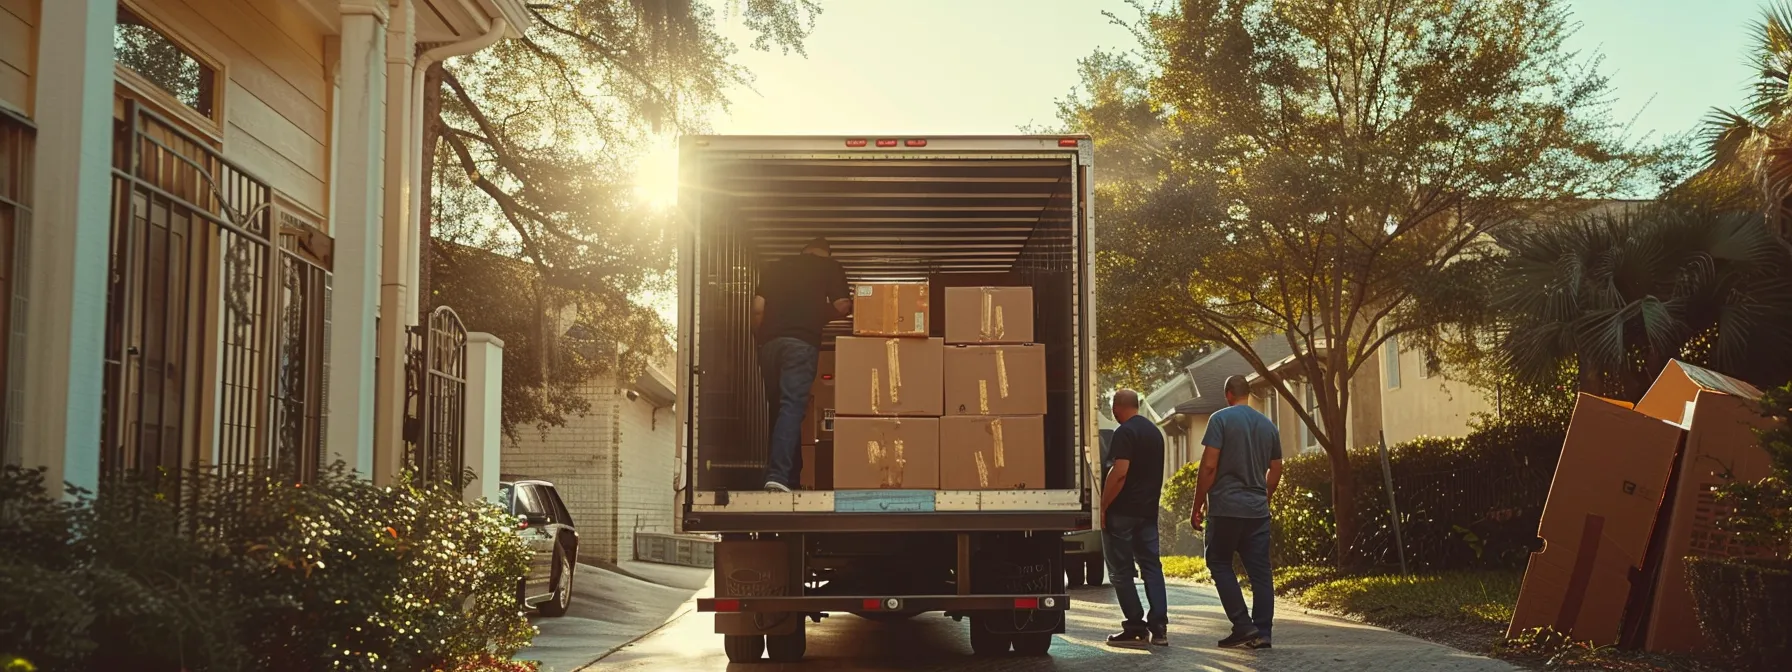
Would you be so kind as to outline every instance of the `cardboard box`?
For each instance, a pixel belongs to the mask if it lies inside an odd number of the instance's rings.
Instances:
[[[1715,500],[1714,488],[1731,480],[1747,482],[1770,476],[1771,458],[1760,446],[1756,430],[1769,428],[1771,422],[1758,411],[1760,392],[1749,384],[1676,361],[1670,363],[1638,404],[1637,411],[1687,427],[1686,437],[1657,527],[1660,542],[1652,555],[1657,555],[1643,647],[1650,652],[1687,652],[1703,648],[1706,642],[1698,623],[1685,574],[1684,558],[1689,555],[1712,557],[1745,557],[1757,549],[1748,549],[1713,525],[1726,514]]]
[[[940,338],[886,338],[840,337],[836,339],[836,363],[835,408],[838,416],[937,416],[942,415],[943,403],[941,375],[944,346]],[[836,419],[836,440],[840,441]]]
[[[1000,417],[978,416],[949,416],[941,419],[941,490],[1010,490],[1041,489],[1045,487],[1045,439],[1043,415]]]
[[[816,380],[812,383],[810,403],[807,408],[802,427],[801,443],[806,446],[821,441],[832,441],[836,382],[835,373],[835,351],[821,351],[819,358]]]
[[[1630,592],[1632,569],[1642,566],[1682,432],[1677,426],[1638,412],[1621,403],[1583,394],[1577,402],[1540,523],[1539,535],[1544,541],[1544,549],[1531,555],[1507,636],[1516,636],[1526,629],[1546,627],[1598,645],[1617,644]]]
[[[953,346],[945,348],[943,364],[945,415],[997,416],[1016,415],[1044,415],[1047,411],[1047,389],[1045,373],[1045,345],[982,345],[978,346]]]
[[[945,290],[946,309],[944,327],[946,344],[1023,344],[1034,342],[1034,318],[1033,291],[1031,287],[950,287]]]
[[[853,334],[857,336],[928,337],[930,301],[928,284],[920,283],[905,284],[858,284],[856,288],[853,304]]]
[[[813,444],[801,446],[803,465],[799,479],[803,488],[810,490],[833,490],[833,442],[829,440]]]
[[[835,450],[833,465],[833,490],[870,489],[938,489],[940,480],[940,421],[936,418],[882,418],[842,417],[837,420]]]

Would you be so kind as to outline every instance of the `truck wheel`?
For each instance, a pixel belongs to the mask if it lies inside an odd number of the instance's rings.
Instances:
[[[783,663],[800,662],[804,657],[806,650],[806,639],[805,630],[800,623],[798,627],[792,634],[780,635],[766,635],[765,640],[765,646],[768,657],[771,661]]]
[[[1085,582],[1085,570],[1083,561],[1065,560],[1066,584],[1067,588],[1077,588],[1083,586]]]
[[[759,661],[767,643],[766,637],[761,635],[724,635],[724,647],[728,660],[732,663],[751,663]]]
[[[988,631],[986,625],[973,618],[970,623],[970,632],[971,646],[974,656],[996,656],[1005,654],[1009,651],[1011,644],[1009,636]]]
[[[1047,656],[1055,638],[1052,633],[1018,633],[1012,636],[1012,642],[1015,653],[1024,656]]]
[[[1105,563],[1101,561],[1089,561],[1087,564],[1087,570],[1086,574],[1087,584],[1091,586],[1101,586],[1105,580]]]

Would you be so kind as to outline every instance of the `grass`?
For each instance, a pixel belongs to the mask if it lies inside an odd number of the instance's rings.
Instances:
[[[1349,575],[1330,567],[1296,566],[1275,569],[1277,594],[1304,606],[1369,623],[1469,651],[1494,656],[1533,669],[1599,670],[1629,672],[1702,672],[1724,668],[1691,657],[1669,657],[1578,643],[1550,633],[1528,633],[1509,641],[1504,637],[1522,581],[1522,572],[1514,570],[1451,571],[1419,575]],[[1206,583],[1212,581],[1205,561],[1198,557],[1175,556],[1162,558],[1166,577]],[[1241,584],[1248,590],[1248,581],[1241,577]]]

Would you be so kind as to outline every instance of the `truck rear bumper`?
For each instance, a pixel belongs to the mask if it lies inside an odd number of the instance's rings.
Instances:
[[[1033,611],[1067,611],[1071,599],[1063,594],[1045,595],[994,595],[862,596],[757,597],[751,598],[702,598],[697,601],[697,611],[708,613],[805,613],[848,612],[852,613],[949,611],[953,612],[1026,610]]]

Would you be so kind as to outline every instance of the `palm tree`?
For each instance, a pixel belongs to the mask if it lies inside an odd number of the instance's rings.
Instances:
[[[1706,116],[1703,132],[1705,168],[1680,188],[1681,192],[1708,203],[1763,212],[1785,232],[1792,232],[1787,226],[1792,223],[1792,4],[1781,2],[1764,9],[1762,18],[1753,24],[1749,61],[1759,69],[1746,105],[1741,111],[1715,108]]]
[[[1626,399],[1637,399],[1670,359],[1683,359],[1766,385],[1784,378],[1792,363],[1792,260],[1760,215],[1651,204],[1613,213],[1572,216],[1563,221],[1512,228],[1497,238],[1504,253],[1492,301],[1504,328],[1498,352],[1522,380],[1534,383],[1552,382],[1566,361],[1579,367],[1580,391]]]

